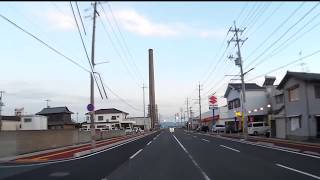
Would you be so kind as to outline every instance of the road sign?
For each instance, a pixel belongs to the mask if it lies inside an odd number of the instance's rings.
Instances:
[[[87,106],[87,110],[90,111],[94,111],[94,106],[92,104],[88,104]]]

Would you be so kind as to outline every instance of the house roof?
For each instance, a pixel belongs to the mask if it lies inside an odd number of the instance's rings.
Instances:
[[[263,86],[272,86],[274,83],[276,79],[276,77],[269,76],[265,76],[265,80],[263,84]]]
[[[20,121],[20,117],[18,116],[1,116],[1,120],[6,121]]]
[[[129,114],[129,113],[113,108],[109,108],[107,109],[99,109],[95,111],[95,114],[110,114],[123,113],[127,115]],[[90,113],[85,113],[88,114]]]
[[[66,107],[51,107],[49,108],[45,108],[40,111],[41,112],[36,113],[36,115],[42,115],[57,114],[65,113],[68,114],[73,114],[73,112],[69,111],[70,110]]]
[[[284,77],[281,81],[278,87],[276,88],[280,89],[284,88],[283,87],[290,78],[294,78],[299,79],[305,81],[315,81],[320,82],[320,74],[318,73],[311,73],[299,72],[295,72],[287,71],[286,75]]]
[[[227,97],[231,89],[240,90],[242,89],[242,84],[240,83],[230,83],[229,82],[228,87],[224,95],[225,99]],[[245,87],[246,91],[249,90],[264,90],[265,88],[266,87],[262,87],[258,85],[255,83],[245,83]]]

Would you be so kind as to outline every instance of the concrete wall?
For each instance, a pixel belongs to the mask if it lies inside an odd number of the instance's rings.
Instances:
[[[13,131],[6,131],[0,132],[0,157],[6,157],[11,156],[44,150],[66,146],[90,142],[90,131],[79,131],[76,129],[65,130],[64,128],[60,130],[47,130]],[[119,131],[97,132],[96,140],[100,140],[110,138],[112,137],[125,135],[125,132],[118,130]]]
[[[15,131],[20,129],[20,123],[21,125],[20,121],[10,121],[2,120],[1,130],[4,131]]]

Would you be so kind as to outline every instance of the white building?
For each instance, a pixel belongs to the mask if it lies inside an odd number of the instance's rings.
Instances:
[[[248,119],[248,121],[267,121],[268,107],[267,109],[268,101],[266,92],[266,88],[258,85],[254,83],[245,83],[246,103],[246,112]],[[226,91],[224,96],[227,100],[228,106],[228,118],[230,119],[234,119],[236,127],[239,129],[242,129],[242,123],[240,123],[241,119],[242,106],[241,101],[242,103],[242,88],[241,83],[229,83]]]
[[[48,123],[47,118],[46,116],[36,115],[24,115],[22,116],[21,117],[21,130],[47,130],[48,128]]]
[[[19,116],[1,116],[0,126],[0,130],[3,131],[11,131],[20,130],[21,127],[20,118]]]
[[[126,121],[135,122],[133,125],[135,127],[139,127],[144,130],[150,130],[151,128],[151,119],[148,117],[128,117],[126,120]]]
[[[132,122],[124,122],[128,113],[122,111],[114,108],[109,108],[111,109],[100,109],[95,111],[94,119],[95,129],[100,130],[107,130],[124,128],[131,124],[131,128],[132,126]],[[90,130],[90,114],[88,113],[86,113],[86,121],[83,125],[82,123],[82,130]]]

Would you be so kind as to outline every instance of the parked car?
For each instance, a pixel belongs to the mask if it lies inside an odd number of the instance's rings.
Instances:
[[[212,129],[212,132],[225,132],[226,128],[225,129],[225,125],[219,124],[215,125],[214,125]]]
[[[134,131],[130,128],[132,127],[126,127],[125,130],[126,133],[132,133]]]
[[[208,132],[209,131],[209,127],[207,126],[202,126],[201,129],[201,131],[206,132]]]
[[[270,126],[265,122],[252,122],[248,124],[248,134],[251,135],[256,135],[254,136],[261,135],[266,135],[267,132],[270,131]]]

